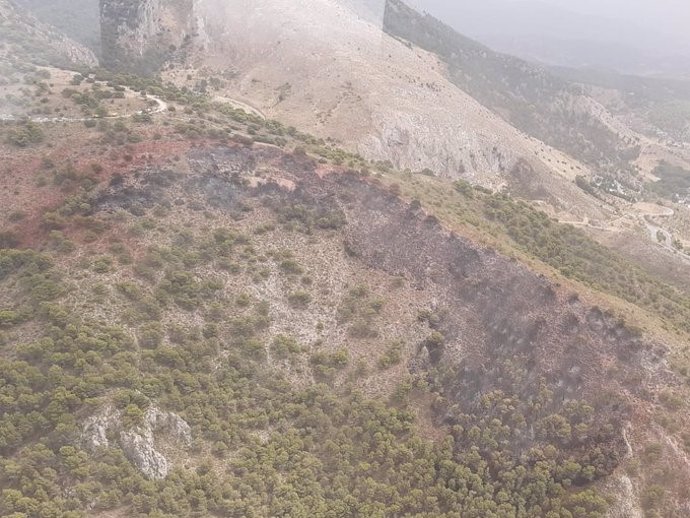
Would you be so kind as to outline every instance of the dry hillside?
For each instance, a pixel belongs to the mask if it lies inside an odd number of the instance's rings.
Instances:
[[[596,168],[635,161],[624,152],[600,163],[583,156],[589,167],[525,133],[528,124],[540,130],[563,121],[553,102],[537,106],[518,124],[528,92],[495,78],[503,64],[518,78],[535,70],[512,58],[487,54],[483,75],[473,69],[486,51],[424,17],[388,18],[386,34],[378,21],[334,0],[199,2],[106,0],[105,58],[113,68],[149,72],[162,65],[165,80],[100,69],[75,71],[24,61],[34,52],[12,36],[4,49],[27,51],[1,63],[5,76],[0,91],[0,182],[0,515],[13,518],[248,517],[636,518],[683,517],[690,513],[690,285],[673,279],[686,273],[688,257],[678,236],[688,235],[690,222],[680,197],[687,179],[679,162],[660,162],[639,200]],[[594,145],[588,126],[629,144],[636,135],[622,134],[619,119],[578,93],[572,102],[595,119],[573,125],[573,147]],[[424,25],[418,45],[390,35],[394,21]],[[534,81],[562,101],[561,83],[540,72]],[[59,64],[65,55],[37,54],[34,60]],[[5,16],[16,32],[27,18]],[[466,50],[443,53],[450,41]],[[492,86],[480,100],[476,85]]]
[[[1,0],[0,5],[0,58],[44,64],[62,65],[66,67],[89,66],[96,66],[98,62],[93,52],[82,45],[72,40],[53,28],[40,22],[25,10],[18,8],[11,0]]]
[[[330,0],[312,0],[309,5],[286,2],[234,2],[227,4],[199,3],[198,10],[205,15],[204,39],[207,43],[198,59],[187,58],[188,67],[176,66],[164,75],[178,84],[193,87],[203,80],[215,95],[243,100],[269,116],[277,118],[300,129],[331,138],[368,158],[391,162],[398,168],[418,171],[427,168],[447,178],[464,178],[494,188],[521,183],[530,196],[544,199],[561,210],[602,218],[600,209],[571,183],[576,174],[589,174],[587,168],[575,160],[526,136],[451,83],[445,66],[436,56],[401,42],[382,32],[380,26],[340,3]],[[529,171],[529,185],[525,186],[520,176],[526,166]]]
[[[82,123],[6,123],[2,130],[3,230],[0,254],[2,368],[6,409],[2,417],[1,512],[33,514],[35,507],[76,516],[217,514],[230,516],[331,515],[339,509],[357,515],[414,514],[496,516],[523,508],[526,516],[629,516],[628,512],[680,513],[687,504],[684,420],[688,355],[679,344],[688,332],[689,299],[575,231],[514,200],[460,183],[450,193],[442,180],[376,167],[278,123],[149,83],[175,110],[129,120],[103,120],[90,129]],[[417,190],[417,200],[400,196]]]

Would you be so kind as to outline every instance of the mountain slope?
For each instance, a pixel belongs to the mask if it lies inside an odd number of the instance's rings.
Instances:
[[[690,162],[683,152],[638,132],[640,127],[605,97],[625,93],[601,93],[560,78],[548,71],[512,57],[498,54],[460,35],[431,17],[424,17],[399,2],[389,2],[380,19],[361,9],[361,3],[345,3],[332,0],[314,0],[299,5],[287,2],[196,2],[188,12],[171,17],[164,11],[141,20],[155,20],[178,38],[190,32],[188,20],[193,19],[195,38],[168,54],[163,76],[179,86],[200,92],[263,116],[276,117],[290,125],[334,141],[365,157],[401,168],[452,179],[460,178],[537,203],[548,213],[586,229],[603,242],[617,246],[646,266],[658,269],[656,262],[646,259],[662,254],[666,264],[681,263],[663,270],[675,273],[686,261],[675,249],[662,246],[648,230],[650,214],[633,201],[657,201],[650,186],[661,160],[685,169]],[[658,221],[672,237],[669,242],[683,243],[688,233],[682,223],[687,207],[669,208],[679,215],[672,227]],[[113,2],[113,20],[105,22],[115,34],[128,15]],[[136,64],[146,45],[137,49],[118,48]],[[123,35],[139,23],[122,25]],[[141,34],[132,40],[146,43]]]
[[[67,36],[98,53],[100,45],[99,0],[55,0],[48,2],[41,0],[14,0],[16,4],[31,12],[36,18],[45,24],[52,26]]]
[[[204,3],[199,4],[204,23],[204,45],[197,60],[187,58],[163,73],[178,85],[193,88],[203,84],[216,96],[244,101],[271,117],[276,117],[302,130],[329,137],[368,158],[390,162],[397,167],[417,171],[427,168],[444,177],[468,179],[490,187],[529,185],[524,191],[528,196],[544,200],[562,211],[573,211],[579,216],[589,214],[595,218],[604,217],[598,203],[582,193],[572,182],[577,174],[589,174],[587,167],[571,157],[533,140],[507,123],[448,81],[446,67],[433,55],[402,43],[382,33],[380,27],[343,5],[331,0],[313,0],[307,5],[284,2],[234,2],[231,8],[208,4],[208,13],[203,12]],[[520,182],[524,176],[532,179],[526,183]]]
[[[0,5],[0,44],[0,58],[20,61],[25,61],[40,64],[49,64],[68,67],[83,66],[97,66],[97,60],[91,51],[79,44],[71,40],[55,29],[38,21],[29,13],[19,8],[11,0],[1,0]]]
[[[328,99],[352,70],[371,74],[354,88],[373,93],[365,102],[350,100],[358,117],[371,105],[380,118],[397,105],[402,111],[389,120],[396,128],[425,127],[435,137],[434,122],[451,120],[430,102],[461,99],[466,134],[475,138],[477,170],[485,168],[479,151],[499,138],[517,150],[510,171],[467,177],[489,183],[509,182],[509,190],[589,214],[601,201],[574,187],[567,169],[555,175],[547,162],[560,154],[523,135],[448,82],[445,94],[427,85],[403,89],[397,73],[440,65],[430,54],[384,35],[356,11],[319,0],[307,17],[292,3],[243,3],[204,27],[202,37],[182,53],[168,49],[174,68],[165,74],[206,94],[151,79],[103,71],[82,78],[46,67],[24,77],[22,96],[32,103],[26,120],[5,120],[0,126],[0,424],[0,514],[10,516],[152,516],[301,516],[578,517],[683,516],[688,507],[690,366],[690,295],[589,238],[583,230],[560,223],[526,201],[426,171],[414,173],[340,149],[331,139],[314,136],[267,117],[267,112],[307,118],[300,110]],[[332,118],[355,129],[368,123],[334,109]],[[81,108],[83,117],[50,118],[44,114]],[[415,111],[399,124],[416,98],[434,117]],[[134,19],[134,31],[166,26]],[[213,53],[206,62],[193,53],[203,44]],[[66,81],[80,83],[65,94],[53,95]],[[249,103],[277,95],[278,106]],[[135,53],[146,47],[147,37],[131,41]],[[313,38],[289,30],[297,20]],[[228,31],[245,26],[246,42]],[[276,93],[267,85],[291,77]],[[245,85],[248,99],[237,96],[238,85]]]
[[[448,64],[451,81],[489,108],[505,117],[511,123],[537,139],[580,159],[600,172],[620,176],[620,172],[631,173],[630,157],[635,158],[634,142],[626,141],[608,127],[597,115],[591,100],[574,86],[556,77],[544,69],[507,55],[499,54],[461,35],[429,15],[421,15],[398,0],[388,0],[384,23],[385,30],[395,36],[400,37],[438,55]]]
[[[133,72],[138,74],[149,75],[156,73],[165,62],[178,51],[182,52],[195,33],[195,0],[178,0],[174,2],[161,2],[157,0],[147,0],[130,2],[110,1],[105,0],[100,2],[102,62],[105,67]]]
[[[16,243],[0,251],[2,336],[0,363],[6,384],[0,481],[5,489],[0,504],[3,513],[30,513],[36,508],[106,517],[109,513],[186,516],[194,513],[239,516],[423,513],[449,517],[524,512],[529,516],[571,512],[594,518],[622,504],[661,510],[679,508],[689,469],[675,451],[682,430],[661,423],[685,409],[683,378],[668,368],[673,347],[626,324],[564,287],[474,240],[469,227],[456,227],[463,235],[452,234],[416,202],[405,201],[378,180],[306,153],[311,139],[220,106],[203,117],[158,113],[152,121],[84,131],[80,125],[44,126],[46,143],[23,149],[1,146],[10,161],[2,179],[10,182],[20,170],[24,181],[1,193],[8,215],[23,210],[23,218],[11,217]],[[508,199],[460,185],[456,195],[477,219],[483,210],[522,214]],[[258,126],[257,140],[282,139],[282,145],[252,143],[246,132]],[[607,484],[631,485],[630,494],[607,491]],[[130,144],[119,144],[108,135],[128,131]],[[357,158],[331,149],[335,162]],[[381,172],[386,184],[406,176]],[[33,184],[31,176],[46,176],[52,184]],[[12,249],[21,241],[43,251]],[[635,472],[632,466],[643,457],[649,463]],[[662,483],[664,500],[651,500]],[[558,225],[535,213],[540,225]],[[579,249],[591,246],[582,235]]]

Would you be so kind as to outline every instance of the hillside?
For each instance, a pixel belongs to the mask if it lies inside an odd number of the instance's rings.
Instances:
[[[233,100],[262,114],[280,119],[301,130],[316,133],[366,157],[414,171],[428,170],[445,178],[460,178],[547,204],[565,220],[613,220],[616,210],[610,203],[603,204],[574,185],[578,176],[603,198],[612,195],[628,200],[639,199],[660,160],[667,160],[670,152],[663,143],[653,142],[619,109],[599,94],[524,61],[497,53],[460,35],[429,16],[423,16],[399,2],[389,1],[379,20],[353,5],[332,0],[310,0],[310,4],[236,2],[230,7],[212,2],[178,3],[149,17],[122,10],[115,1],[104,34],[125,34],[130,43],[120,47],[115,39],[108,45],[110,58],[143,69],[155,68],[166,58],[163,76],[180,87],[210,93],[220,100]],[[178,38],[164,56],[148,56],[145,41],[158,50],[169,46],[157,43],[158,33]]]
[[[690,285],[687,280],[690,257],[679,236],[690,236],[690,215],[676,195],[686,187],[682,152],[642,138],[639,160],[646,160],[659,181],[644,180],[638,201],[611,194],[589,166],[517,129],[501,105],[523,108],[534,125],[558,125],[554,104],[571,95],[603,109],[595,118],[622,141],[638,135],[584,91],[542,70],[524,90],[504,78],[534,75],[535,67],[489,52],[485,68],[477,63],[485,50],[423,18],[391,2],[385,23],[424,23],[419,35],[460,46],[471,81],[460,88],[454,53],[436,55],[400,37],[382,33],[374,12],[360,12],[361,2],[246,0],[231,3],[145,2],[108,2],[104,53],[113,70],[66,67],[64,52],[33,54],[32,45],[53,33],[44,26],[22,48],[13,35],[0,91],[0,248],[0,515],[15,518],[219,517],[616,518],[681,517],[690,510]],[[530,111],[518,101],[543,90],[546,102]],[[29,17],[13,13],[5,22],[16,35]],[[586,146],[609,143],[591,140],[575,126],[573,136]],[[488,88],[483,104],[471,88]]]
[[[448,81],[446,67],[433,55],[400,42],[382,33],[380,26],[333,0],[310,0],[311,4],[298,6],[291,2],[234,3],[231,9],[201,3],[196,7],[204,21],[202,35],[166,66],[162,76],[180,87],[205,91],[219,99],[240,101],[267,116],[277,118],[299,129],[330,139],[367,158],[389,162],[398,168],[419,171],[426,169],[445,178],[462,178],[493,188],[522,186],[526,196],[545,200],[561,212],[573,212],[577,216],[604,217],[598,202],[583,194],[572,182],[577,174],[591,175],[588,168],[573,158],[534,140],[516,129]],[[526,176],[531,178],[526,184],[518,180]]]
[[[448,77],[457,87],[471,95],[486,107],[540,142],[565,152],[589,167],[575,165],[573,181],[587,193],[605,204],[600,216],[571,217],[558,210],[554,212],[560,219],[585,229],[600,242],[620,251],[634,261],[663,275],[669,282],[684,284],[685,272],[690,264],[687,254],[680,253],[690,242],[690,234],[686,222],[690,206],[686,184],[690,171],[690,145],[686,139],[687,84],[682,81],[645,79],[614,74],[546,69],[511,56],[495,52],[461,35],[431,16],[419,14],[398,0],[389,0],[385,11],[384,30],[401,40],[436,54],[448,68]],[[533,175],[522,173],[509,185],[509,192],[524,199],[538,200],[542,208],[552,205],[543,188],[537,191],[524,189]],[[648,211],[642,201],[663,206]]]
[[[52,27],[40,22],[28,12],[18,7],[10,0],[1,0],[0,5],[0,59],[21,62],[31,62],[39,64],[50,64],[68,67],[89,66],[96,66],[98,62],[93,53],[85,47],[70,39]]]
[[[523,508],[524,515],[628,516],[631,508],[663,513],[682,508],[690,467],[684,462],[687,352],[675,344],[689,333],[690,299],[567,226],[560,225],[522,203],[459,183],[451,194],[442,180],[379,168],[299,132],[197,96],[138,80],[138,86],[165,98],[176,110],[88,127],[81,123],[5,123],[2,140],[2,213],[7,224],[1,243],[3,415],[0,510],[5,514],[47,512],[70,516],[159,515],[296,516],[367,515],[500,516]],[[29,129],[41,137],[19,148],[11,135]],[[129,79],[103,76],[112,83]]]

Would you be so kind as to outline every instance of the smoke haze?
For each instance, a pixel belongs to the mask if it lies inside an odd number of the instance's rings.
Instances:
[[[550,64],[578,67],[609,68],[628,73],[648,74],[681,75],[690,69],[690,38],[687,29],[690,18],[690,3],[680,0],[584,0],[577,2],[554,0],[547,2],[524,0],[493,0],[450,2],[443,0],[413,0],[413,6],[426,11],[462,32],[500,51],[511,53]]]

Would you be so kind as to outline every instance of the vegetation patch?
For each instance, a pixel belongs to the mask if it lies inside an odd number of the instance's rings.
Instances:
[[[670,164],[666,162],[661,162],[653,172],[654,176],[658,177],[660,180],[647,185],[648,190],[662,197],[675,201],[684,201],[690,199],[690,171]]]

